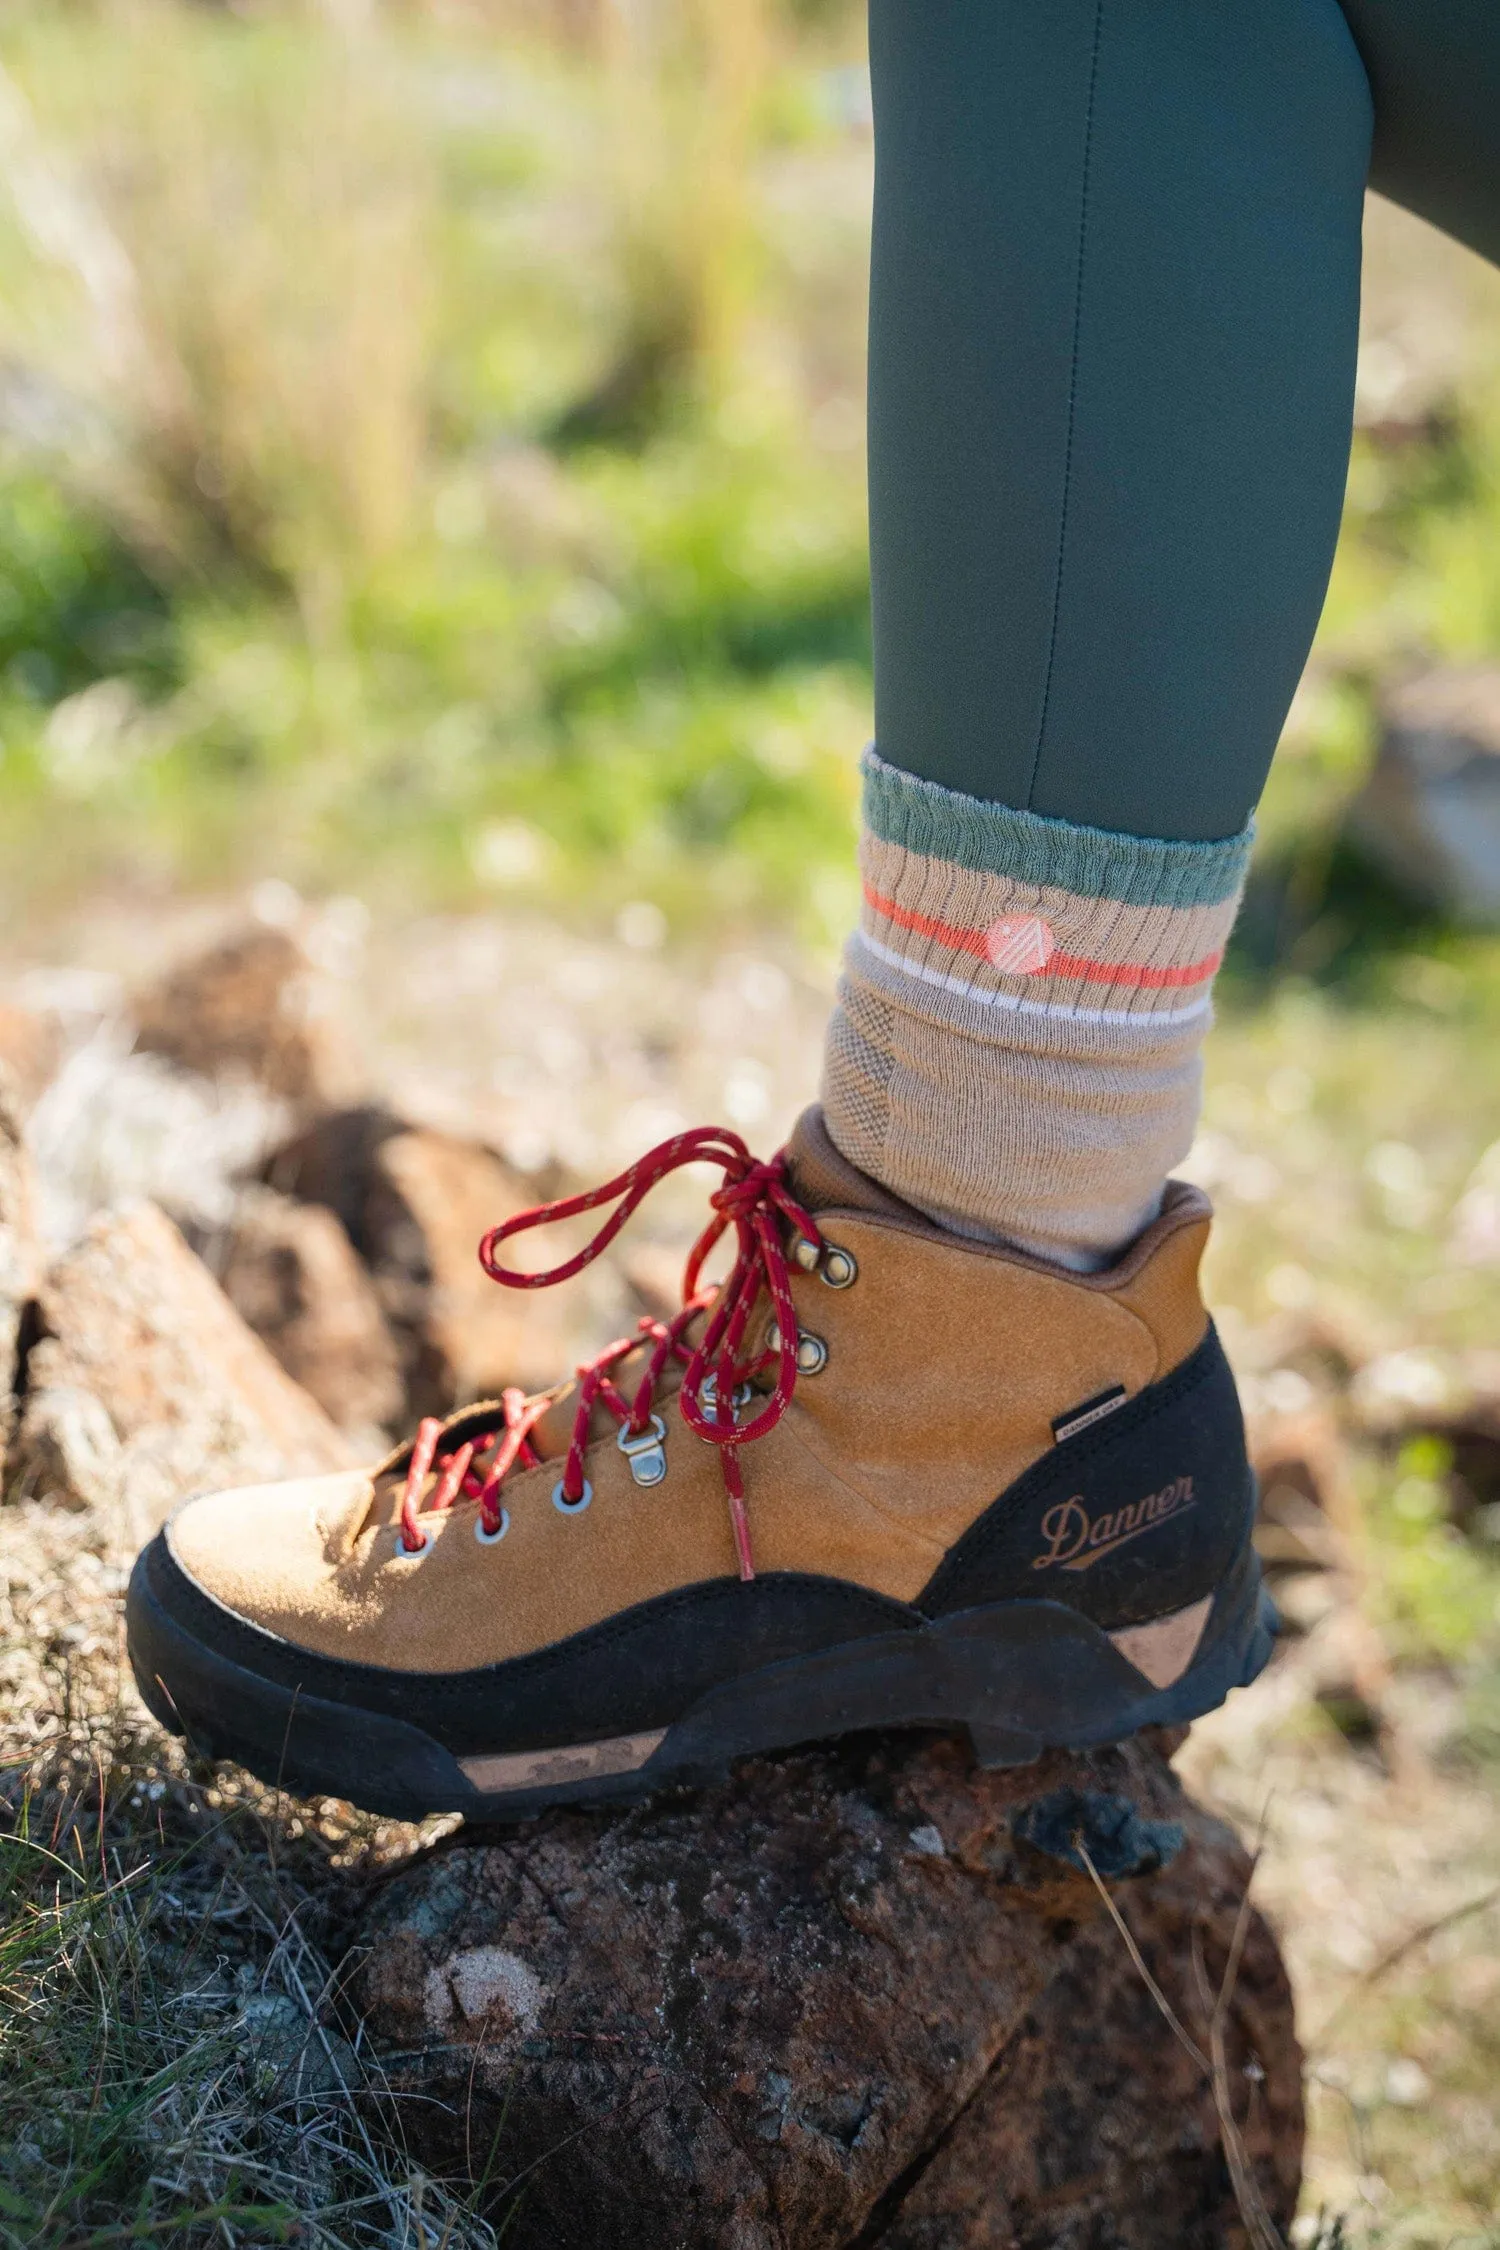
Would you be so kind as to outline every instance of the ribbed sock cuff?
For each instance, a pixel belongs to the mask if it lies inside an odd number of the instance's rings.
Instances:
[[[1197,1115],[1201,1041],[1211,1019],[1211,990],[1243,886],[1253,831],[1207,844],[1135,838],[986,803],[897,771],[869,750],[864,760],[863,914],[849,945],[826,1053],[823,1098],[828,1128],[840,1151],[902,1197],[959,1230],[1021,1243],[1072,1265],[1104,1264],[1155,1214],[1165,1176],[1189,1147]]]
[[[1206,843],[1138,837],[1077,824],[985,801],[908,774],[884,762],[872,745],[862,758],[862,818],[867,832],[889,845],[948,862],[969,872],[994,874],[1021,884],[1051,885],[1094,898],[1185,907],[1220,904],[1236,897],[1242,887],[1254,838],[1253,820],[1236,835]]]
[[[1125,836],[978,800],[897,771],[870,749],[864,756],[863,939],[876,959],[920,982],[965,995],[971,1005],[1033,1013],[1041,1007],[1082,1022],[1107,1013],[1172,1016],[1204,1006],[1236,910],[1253,840],[1252,827],[1226,840],[1197,843]]]

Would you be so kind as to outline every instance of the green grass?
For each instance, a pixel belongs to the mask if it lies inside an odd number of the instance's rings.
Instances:
[[[684,57],[632,55],[583,73],[541,48],[394,29],[351,47],[294,10],[251,22],[160,2],[147,65],[130,10],[14,11],[0,45],[29,111],[33,170],[76,202],[128,277],[103,340],[82,257],[49,255],[0,198],[0,272],[15,300],[0,329],[57,428],[0,445],[0,864],[16,916],[89,885],[219,885],[269,872],[445,904],[496,892],[601,903],[632,896],[793,917],[821,937],[817,874],[848,864],[855,749],[869,731],[869,642],[860,449],[863,143],[818,106],[822,49],[768,10],[753,51],[712,12],[685,11]],[[829,212],[787,213],[784,182],[801,166],[835,183]],[[686,64],[707,72],[722,106],[711,134]],[[512,824],[510,851],[484,841],[496,823]]]
[[[509,574],[478,544],[429,547],[370,577],[350,602],[337,648],[313,647],[296,611],[273,600],[182,599],[163,616],[141,662],[110,673],[129,690],[74,727],[25,693],[30,678],[82,663],[72,614],[35,631],[13,660],[0,791],[15,902],[52,868],[80,887],[165,869],[181,885],[217,885],[273,871],[303,885],[398,893],[416,902],[588,898],[602,909],[647,894],[690,921],[715,909],[798,915],[808,935],[828,935],[837,922],[816,910],[816,875],[848,868],[853,814],[853,745],[869,728],[864,568],[845,493],[812,487],[768,443],[734,445],[677,434],[641,458],[577,460],[563,490],[611,552],[595,569],[546,562]]]
[[[367,2083],[365,2064],[337,2025],[337,1987],[307,1928],[326,1921],[331,1893],[294,1845],[278,1867],[274,1823],[223,1810],[180,1775],[146,1780],[132,1787],[120,1769],[87,1778],[84,1804],[48,1791],[19,1805],[14,1829],[0,1840],[0,2000],[6,2015],[0,2069],[7,2121],[0,2235],[6,2250],[89,2250],[114,2242],[305,2243],[343,2250],[405,2238],[482,2246],[490,2231],[401,2157],[399,2132]],[[355,2100],[367,2101],[376,2135],[366,2130]]]

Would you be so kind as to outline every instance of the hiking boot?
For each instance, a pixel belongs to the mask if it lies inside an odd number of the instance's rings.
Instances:
[[[683,1311],[609,1348],[566,1385],[429,1422],[380,1468],[204,1497],[183,1506],[137,1561],[128,1598],[129,1650],[141,1693],[162,1723],[270,1781],[408,1819],[451,1809],[479,1819],[527,1814],[556,1801],[618,1799],[721,1774],[730,1758],[864,1728],[966,1729],[983,1763],[1015,1763],[1193,1719],[1257,1673],[1270,1653],[1273,1620],[1251,1544],[1254,1493],[1234,1383],[1197,1288],[1211,1209],[1197,1189],[1172,1182],[1160,1216],[1112,1269],[1083,1276],[940,1229],[846,1163],[811,1110],[780,1157],[756,1164],[736,1134],[709,1128],[668,1141],[607,1187],[513,1218],[485,1239],[480,1256],[496,1281],[534,1289],[568,1277],[596,1257],[659,1178],[692,1161],[722,1168],[710,1224],[689,1262]],[[509,1236],[613,1202],[617,1206],[585,1251],[547,1274],[510,1272],[499,1257]],[[737,1244],[728,1280],[700,1291],[701,1259],[727,1228]]]

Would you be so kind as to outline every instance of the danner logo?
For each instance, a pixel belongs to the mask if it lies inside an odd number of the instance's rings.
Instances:
[[[1126,1543],[1196,1505],[1192,1477],[1183,1476],[1137,1502],[1093,1517],[1079,1495],[1054,1504],[1043,1516],[1040,1528],[1047,1547],[1032,1560],[1035,1571],[1057,1566],[1072,1571],[1084,1571]]]

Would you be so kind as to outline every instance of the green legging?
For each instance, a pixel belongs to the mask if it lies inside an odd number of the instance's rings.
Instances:
[[[1134,834],[1204,840],[1238,830],[1258,795],[1318,620],[1336,538],[1350,439],[1365,181],[1487,254],[1500,255],[1500,0],[870,0],[876,127],[870,462],[877,736],[888,762],[989,800]]]

